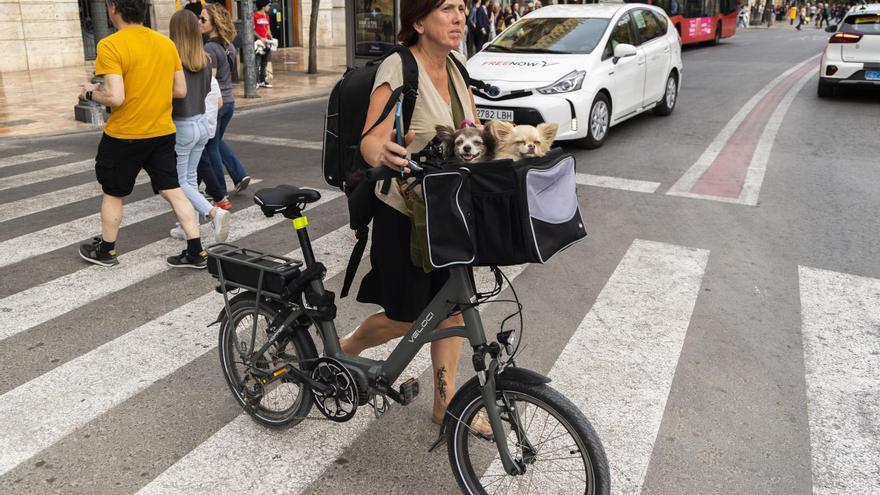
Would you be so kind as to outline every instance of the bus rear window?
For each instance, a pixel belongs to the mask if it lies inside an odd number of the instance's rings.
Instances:
[[[848,25],[847,31],[868,35],[876,35],[880,34],[880,14],[855,14],[847,17],[844,22]]]

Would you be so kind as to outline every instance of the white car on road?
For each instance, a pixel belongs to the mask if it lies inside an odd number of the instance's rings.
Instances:
[[[847,85],[863,85],[880,87],[880,3],[853,7],[846,15],[839,25],[827,27],[826,31],[834,33],[830,38],[821,60],[818,93],[820,97],[832,96],[835,88]]]
[[[497,87],[501,93],[492,95],[476,90],[475,99],[480,120],[500,119],[522,124],[549,122],[560,124],[556,140],[574,140],[576,144],[589,148],[601,146],[610,127],[649,109],[662,116],[672,113],[678,99],[682,67],[680,38],[666,14],[659,8],[642,4],[588,4],[584,5],[552,5],[536,10],[512,25],[467,62],[469,75]]]

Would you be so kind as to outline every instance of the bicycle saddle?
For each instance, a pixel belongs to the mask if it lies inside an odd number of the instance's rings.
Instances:
[[[318,201],[321,197],[320,193],[315,190],[297,187],[289,185],[280,185],[273,188],[261,189],[254,194],[254,201],[261,209],[266,216],[270,217],[277,213],[282,213],[286,215],[300,212],[303,205]]]

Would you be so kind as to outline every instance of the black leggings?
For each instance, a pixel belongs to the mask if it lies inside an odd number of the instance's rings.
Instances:
[[[266,82],[267,72],[267,65],[269,61],[272,53],[267,50],[263,55],[255,54],[256,62],[259,66],[259,70],[258,75],[257,82],[260,83]]]

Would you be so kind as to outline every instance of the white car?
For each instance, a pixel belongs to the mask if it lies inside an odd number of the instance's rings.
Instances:
[[[863,85],[880,87],[880,3],[852,7],[839,25],[827,27],[826,31],[834,33],[830,38],[821,60],[818,93],[820,97],[832,96],[836,87],[847,85]]]
[[[499,88],[500,93],[494,95],[474,91],[480,120],[500,119],[522,124],[553,122],[559,124],[557,140],[573,140],[580,146],[593,149],[602,145],[610,127],[649,109],[662,116],[672,113],[678,99],[682,67],[680,38],[666,14],[659,8],[642,4],[548,5],[527,15],[509,27],[466,63],[469,75]]]

